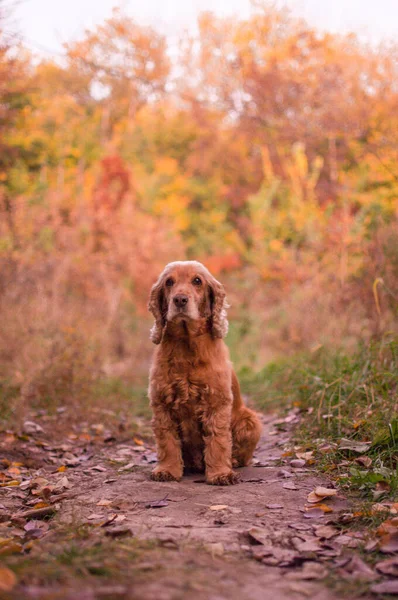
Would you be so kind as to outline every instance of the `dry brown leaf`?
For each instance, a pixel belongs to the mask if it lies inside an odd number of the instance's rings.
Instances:
[[[371,587],[371,591],[374,593],[379,594],[398,595],[398,580],[390,580],[380,583],[376,584]]]
[[[373,581],[378,578],[377,574],[358,556],[354,555],[344,567],[344,572],[350,575],[350,577],[357,580],[368,581]]]
[[[23,551],[23,547],[21,544],[10,539],[8,542],[0,547],[0,556],[4,556],[21,553]]]
[[[270,534],[269,530],[265,528],[253,527],[247,532],[250,539],[255,542],[259,544],[265,545],[269,545],[270,543]]]
[[[322,496],[323,498],[330,497],[337,495],[337,490],[335,489],[327,488],[319,486],[315,488],[315,494],[318,496]]]
[[[366,456],[361,456],[355,459],[355,461],[356,463],[364,466],[367,468],[369,468],[372,464],[372,460],[370,457]]]
[[[108,500],[102,499],[95,505],[98,506],[110,506],[113,502],[112,500]]]
[[[381,503],[375,503],[372,507],[372,513],[385,512],[389,511],[388,512],[393,515],[397,515],[398,513],[398,503],[383,502]]]
[[[308,508],[317,508],[321,509],[324,513],[329,513],[333,512],[333,509],[329,506],[323,503],[318,503],[320,504],[315,504],[311,507]]]
[[[0,591],[5,592],[10,592],[14,588],[17,583],[17,579],[13,571],[12,571],[6,567],[0,567]]]
[[[379,544],[379,548],[382,553],[393,553],[398,552],[398,532],[394,532],[396,533],[387,534],[383,536],[380,540]]]
[[[17,467],[13,466],[7,470],[7,474],[12,476],[19,475],[21,474],[21,470]]]
[[[337,529],[330,525],[326,525],[322,526],[316,527],[315,531],[315,535],[320,538],[323,539],[330,539],[337,535],[338,535],[339,531]]]
[[[298,489],[293,482],[289,481],[285,483],[284,483],[282,487],[285,489],[292,490],[298,490]]]
[[[298,459],[302,459],[306,461],[313,458],[313,451],[309,451],[305,452],[296,452],[296,456]]]
[[[377,570],[386,575],[391,575],[395,577],[398,577],[398,556],[390,559],[387,559],[379,562],[375,565]]]
[[[377,530],[377,535],[382,536],[386,534],[398,532],[398,517],[395,517],[391,519],[388,519],[382,523],[381,524]]]
[[[217,543],[212,543],[204,544],[204,549],[212,555],[212,557],[218,556],[222,556],[224,553],[224,547],[222,543],[220,542],[215,542]]]
[[[308,494],[307,498],[307,502],[312,503],[318,503],[322,501],[325,497],[323,496],[319,496],[313,491],[312,491]]]

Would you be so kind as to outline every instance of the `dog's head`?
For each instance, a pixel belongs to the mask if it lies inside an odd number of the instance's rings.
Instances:
[[[158,345],[161,341],[164,328],[168,322],[209,320],[212,337],[223,338],[228,332],[228,322],[226,316],[226,308],[225,291],[223,285],[217,281],[203,265],[196,261],[179,261],[169,263],[161,274],[151,290],[148,307],[155,318],[155,322],[150,335],[152,342]]]

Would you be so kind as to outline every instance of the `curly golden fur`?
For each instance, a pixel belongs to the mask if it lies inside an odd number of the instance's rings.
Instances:
[[[226,485],[238,482],[238,475],[231,468],[247,465],[250,460],[261,433],[261,425],[255,413],[244,405],[240,393],[239,384],[229,359],[229,352],[223,340],[228,330],[226,310],[227,306],[224,288],[201,263],[194,261],[169,263],[151,290],[148,307],[155,319],[150,338],[157,345],[150,373],[149,394],[153,415],[152,422],[157,444],[158,464],[152,473],[152,479],[159,481],[181,480],[184,471],[205,472],[207,484]]]

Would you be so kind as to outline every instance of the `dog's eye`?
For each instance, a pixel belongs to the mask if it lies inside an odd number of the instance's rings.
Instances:
[[[165,283],[167,287],[170,287],[174,285],[174,282],[172,278],[168,278]]]
[[[200,278],[199,277],[195,277],[192,282],[194,285],[199,286],[203,283],[202,282]]]

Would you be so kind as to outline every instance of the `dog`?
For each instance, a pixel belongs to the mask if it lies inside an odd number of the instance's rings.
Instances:
[[[179,261],[168,264],[151,289],[148,307],[155,320],[150,336],[152,342],[157,345],[150,372],[149,383],[149,397],[153,415],[152,424],[157,443],[158,463],[150,477],[156,481],[180,481],[184,472],[205,472],[206,482],[212,485],[228,485],[238,483],[239,477],[232,467],[242,467],[249,463],[261,434],[261,425],[256,413],[245,406],[241,397],[239,383],[229,358],[229,352],[223,340],[228,330],[226,294],[224,288],[199,261]]]

